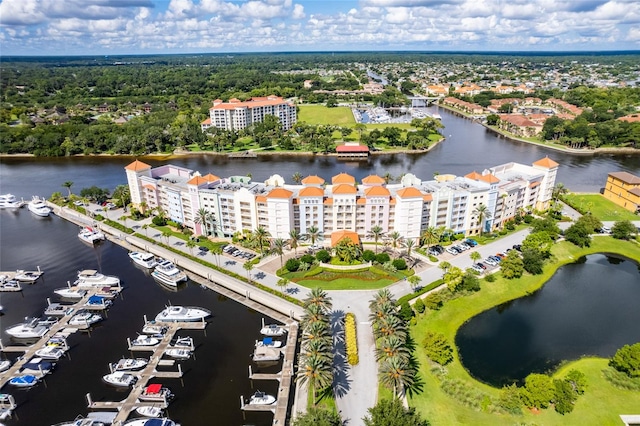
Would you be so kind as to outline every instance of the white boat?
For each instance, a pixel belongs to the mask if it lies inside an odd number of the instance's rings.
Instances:
[[[54,289],[54,293],[63,298],[75,300],[83,298],[87,294],[87,290],[76,287],[63,287],[65,288]]]
[[[36,375],[38,377],[42,377],[45,375],[50,373],[54,368],[55,364],[40,357],[34,357],[22,366],[21,373]]]
[[[287,331],[285,327],[275,324],[270,324],[263,326],[259,332],[263,335],[272,337],[283,336]]]
[[[107,276],[102,274],[95,270],[84,270],[78,272],[78,278],[75,283],[78,287],[83,288],[99,287],[112,286],[120,286],[120,278],[113,276]]]
[[[57,361],[65,354],[66,350],[61,347],[53,346],[46,345],[46,346],[36,351],[35,350],[35,355],[45,360],[50,360]]]
[[[100,314],[98,314],[83,310],[79,310],[69,321],[68,324],[72,326],[76,326],[82,328],[87,328],[92,325],[104,319]]]
[[[164,387],[160,384],[149,384],[143,391],[139,396],[138,400],[142,402],[165,402],[173,398],[174,395],[172,393],[167,387]]]
[[[78,236],[81,241],[88,243],[92,245],[100,241],[105,240],[105,235],[101,231],[94,229],[90,227],[84,227],[79,230]]]
[[[260,391],[256,391],[249,399],[249,405],[271,405],[276,402],[276,398],[273,396]]]
[[[137,264],[141,266],[149,269],[154,268],[157,264],[156,258],[153,254],[145,252],[138,252],[134,251],[129,253],[128,256]]]
[[[123,371],[116,371],[118,372],[111,373],[103,376],[103,381],[111,385],[118,387],[129,387],[133,385],[137,381],[137,377],[130,373]]]
[[[57,423],[51,426],[107,426],[107,424],[101,421],[89,418],[85,418],[80,416],[74,420],[65,422]]]
[[[28,202],[28,207],[29,211],[38,216],[45,217],[49,216],[52,210],[46,203],[45,200],[37,196],[33,196],[32,201]]]
[[[159,259],[157,264],[154,269],[151,275],[156,279],[161,282],[168,285],[173,286],[177,286],[180,282],[187,281],[188,278],[186,274],[175,266],[172,262],[163,259]]]
[[[167,418],[140,418],[132,420],[126,422],[123,426],[178,426],[180,425],[171,420]]]
[[[152,335],[157,336],[163,336],[169,328],[166,325],[162,324],[155,323],[155,321],[150,321],[152,322],[147,322],[143,327],[142,331],[143,333]]]
[[[13,279],[9,279],[8,277],[4,276],[3,277],[5,278],[0,279],[0,292],[14,292],[21,291],[22,289],[20,284],[17,280]]]
[[[257,340],[255,344],[256,348],[257,347],[280,348],[282,346],[282,342],[277,340],[273,340],[273,338],[269,337],[264,337],[261,341]]]
[[[172,348],[165,351],[165,355],[166,355],[172,358],[180,360],[185,360],[190,358],[193,352],[189,349],[181,348]]]
[[[106,299],[113,299],[122,291],[122,287],[117,286],[119,287],[104,287],[98,290],[96,290],[95,295],[96,296]]]
[[[17,270],[15,276],[14,274],[14,279],[18,281],[29,282],[34,282],[42,276],[43,272],[38,268],[38,270],[36,271]]]
[[[163,412],[162,408],[158,407],[150,406],[140,406],[142,407],[137,407],[135,410],[138,414],[145,417],[156,418],[161,417],[163,413]]]
[[[10,360],[1,360],[0,363],[0,372],[2,372],[8,369],[12,365],[12,361]]]
[[[211,315],[211,311],[204,308],[196,307],[168,306],[155,317],[155,322],[194,322],[203,320]]]
[[[152,337],[145,335],[140,335],[135,339],[131,340],[131,346],[154,346],[159,344],[160,343],[160,339],[153,337]]]
[[[41,337],[48,332],[49,328],[48,326],[42,324],[38,318],[25,318],[25,322],[12,326],[6,329],[5,332],[11,336],[17,338],[37,338]]]
[[[63,316],[71,314],[74,310],[73,306],[57,303],[50,303],[44,311],[44,315],[49,316]]]
[[[97,310],[102,310],[106,309],[112,305],[112,300],[103,297],[98,295],[91,295],[84,306],[88,309]]]
[[[185,348],[193,350],[195,348],[193,340],[191,337],[180,337],[176,339],[176,340],[172,345],[172,347],[177,348]]]
[[[30,374],[21,375],[13,378],[9,381],[9,384],[16,387],[25,388],[31,387],[37,384],[39,379],[35,376]]]
[[[18,201],[14,195],[12,194],[4,194],[0,195],[0,209],[14,209],[22,207],[25,203],[22,201]]]
[[[260,346],[255,348],[252,358],[254,362],[277,361],[281,358],[282,353],[279,349]]]
[[[111,366],[112,371],[132,371],[139,370],[145,367],[149,363],[148,359],[142,358],[122,358],[116,363],[112,363]]]

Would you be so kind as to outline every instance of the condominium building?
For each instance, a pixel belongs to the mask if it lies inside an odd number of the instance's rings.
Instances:
[[[623,208],[632,212],[640,212],[640,177],[627,172],[611,172],[608,175],[603,195],[607,198]]]
[[[259,227],[266,229],[273,238],[288,238],[292,229],[306,235],[313,226],[328,240],[336,232],[350,231],[357,233],[362,240],[368,238],[373,228],[379,225],[385,233],[398,232],[403,238],[417,240],[428,227],[442,227],[467,235],[498,229],[517,215],[530,210],[544,210],[549,206],[559,164],[545,157],[529,166],[517,163],[502,164],[479,172],[473,171],[464,176],[439,175],[433,180],[423,181],[411,173],[404,175],[400,183],[387,184],[382,177],[375,175],[366,176],[359,184],[353,176],[343,173],[332,177],[330,183],[320,176],[307,176],[298,185],[287,184],[281,176],[274,175],[261,184],[243,176],[219,177],[212,174],[202,175],[198,172],[172,165],[166,165],[154,168],[138,160],[125,167],[133,204],[149,208],[161,207],[170,219],[191,228],[199,235],[207,232],[228,237],[239,231],[252,231]],[[214,226],[206,227],[196,219],[201,208],[212,214]]]
[[[213,107],[209,109],[210,117],[201,123],[201,127],[202,131],[206,131],[210,127],[214,127],[229,130],[241,130],[252,125],[263,121],[266,115],[271,115],[277,117],[283,130],[288,130],[296,123],[297,119],[296,107],[293,103],[284,101],[282,97],[272,96],[266,97],[255,97],[243,102],[235,98],[231,99],[226,103],[219,99],[213,100]]]

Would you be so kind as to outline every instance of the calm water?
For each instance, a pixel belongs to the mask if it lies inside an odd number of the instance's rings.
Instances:
[[[191,335],[196,341],[196,358],[183,362],[184,380],[162,380],[177,396],[169,409],[169,415],[184,425],[271,425],[272,414],[248,413],[244,421],[239,406],[239,395],[248,396],[253,393],[247,371],[254,342],[258,338],[262,315],[191,282],[180,292],[168,292],[129,260],[126,250],[109,242],[93,248],[78,240],[76,226],[57,217],[37,218],[24,208],[18,212],[0,211],[0,227],[1,243],[0,270],[35,269],[38,265],[47,272],[36,284],[26,285],[22,293],[0,293],[0,301],[7,313],[0,317],[0,335],[5,344],[10,342],[4,330],[27,316],[40,316],[46,306],[46,297],[57,300],[52,291],[74,279],[78,269],[95,268],[106,274],[118,275],[126,288],[108,312],[108,318],[89,334],[79,332],[71,337],[70,359],[63,359],[46,381],[27,391],[19,391],[7,386],[0,391],[13,393],[20,405],[16,411],[17,417],[4,423],[8,425],[41,426],[72,419],[86,412],[85,394],[90,392],[94,400],[123,400],[127,395],[104,384],[100,378],[109,372],[107,364],[128,355],[126,337],[135,338],[142,326],[144,313],[151,319],[167,304],[201,306],[213,310],[214,316],[206,331],[183,331],[177,335]],[[259,389],[273,393],[277,390],[277,382],[255,382]],[[134,353],[134,356],[149,356],[149,353]]]
[[[582,258],[576,263],[561,267],[546,285],[533,295],[521,298],[477,315],[462,326],[455,339],[464,365],[473,376],[482,381],[499,386],[522,380],[531,372],[543,372],[555,368],[562,360],[575,360],[587,354],[610,358],[622,345],[640,342],[640,311],[637,304],[640,299],[640,265],[628,259],[613,255],[596,254]]]

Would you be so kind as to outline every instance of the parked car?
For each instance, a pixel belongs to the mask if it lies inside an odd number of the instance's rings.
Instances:
[[[486,264],[485,266],[482,262],[479,262],[475,264],[484,270],[486,270],[487,269]]]
[[[478,244],[475,240],[468,238],[464,241],[464,242],[472,247],[474,247],[478,245]]]
[[[460,253],[455,247],[449,247],[445,250],[449,253],[453,255],[456,255]]]
[[[521,252],[522,250],[522,248],[520,244],[514,244],[513,246],[513,250],[514,249]]]
[[[479,273],[483,273],[484,271],[485,270],[478,265],[476,264],[472,265],[471,268],[475,271]]]

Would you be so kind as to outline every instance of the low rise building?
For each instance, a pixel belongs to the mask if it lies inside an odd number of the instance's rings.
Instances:
[[[603,196],[608,199],[627,210],[634,212],[640,212],[640,177],[627,172],[612,172],[608,174]]]

